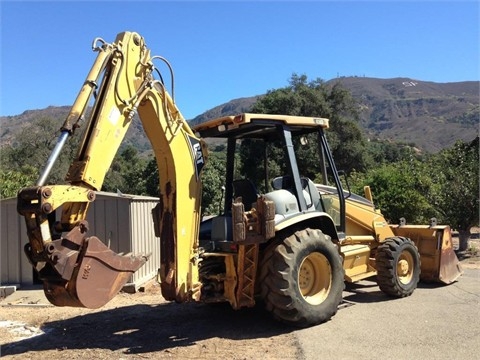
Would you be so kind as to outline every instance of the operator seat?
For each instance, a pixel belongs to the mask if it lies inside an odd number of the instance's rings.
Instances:
[[[310,207],[307,201],[307,204],[308,210],[312,210],[323,211],[323,206],[319,192],[313,181],[308,178],[302,178],[301,177],[303,190],[307,192],[310,197],[311,200]]]
[[[274,190],[278,190],[283,189],[291,191],[293,190],[293,178],[289,175],[284,175],[286,176],[281,176],[277,177],[272,180],[272,186]]]
[[[305,177],[301,177],[302,188],[308,211],[318,210],[319,211],[323,211],[322,206],[320,195],[313,181]],[[289,191],[293,193],[294,184],[293,183],[293,178],[289,175],[278,177],[272,180],[272,187],[276,190],[284,189]]]

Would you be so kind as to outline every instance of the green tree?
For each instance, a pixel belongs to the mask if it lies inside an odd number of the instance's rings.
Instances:
[[[13,167],[19,167],[23,165],[30,165],[39,168],[45,163],[49,156],[51,151],[55,145],[57,137],[59,134],[58,130],[60,126],[54,119],[45,117],[37,120],[28,126],[24,127],[16,137],[11,145],[2,149],[4,154],[3,159],[5,165]]]
[[[202,215],[213,215],[217,214],[223,210],[222,187],[225,183],[225,163],[226,159],[225,152],[225,146],[217,146],[214,150],[209,153],[209,157],[205,167],[202,171],[202,183],[203,187],[202,192]],[[159,195],[159,176],[160,176],[155,158],[153,156],[148,162],[144,170],[143,177],[145,180],[145,190],[147,195],[158,197]]]
[[[1,151],[2,155],[2,170],[6,173],[12,174],[16,172],[27,174],[29,179],[36,179],[25,185],[33,185],[43,169],[53,149],[57,142],[60,127],[63,120],[44,117],[33,122],[27,126],[17,135],[12,143],[2,147]],[[78,136],[73,136],[68,139],[51,171],[50,175],[47,179],[47,183],[53,183],[58,184],[65,183],[64,179],[70,164],[76,153],[79,141]],[[19,185],[17,190],[24,186]]]
[[[367,150],[369,154],[370,159],[373,163],[369,165],[369,168],[377,166],[384,163],[392,163],[404,160],[408,160],[413,156],[417,158],[421,158],[421,156],[415,152],[413,147],[407,145],[402,143],[398,143],[390,141],[384,141],[374,140],[368,142]]]
[[[368,161],[365,141],[358,123],[358,114],[356,110],[356,104],[350,92],[338,83],[331,85],[320,79],[309,81],[306,75],[293,74],[287,87],[269,91],[253,105],[252,112],[257,113],[264,113],[321,117],[330,118],[330,128],[327,133],[331,149],[337,163],[337,167],[348,172],[353,170],[362,171],[366,169]],[[305,168],[314,169],[318,172],[318,162],[315,157],[303,156],[300,151],[297,158],[306,163]],[[243,167],[251,169],[255,158],[251,158]],[[307,153],[312,150],[303,149]]]
[[[15,197],[19,189],[35,184],[38,177],[37,169],[27,165],[23,165],[20,171],[16,170],[12,170],[0,169],[0,198],[4,199],[5,198]]]
[[[397,223],[401,217],[405,218],[407,223],[420,224],[428,223],[430,218],[438,216],[438,212],[435,206],[431,203],[429,194],[435,191],[435,185],[426,170],[427,165],[413,158],[411,160],[388,164],[384,164],[379,167],[372,169],[365,174],[359,173],[352,174],[350,181],[353,193],[363,194],[363,185],[369,185],[372,191],[375,206],[380,209],[387,220],[392,223]]]
[[[287,167],[287,159],[283,150],[283,144],[278,141],[278,140],[271,143],[266,143],[262,140],[254,139],[244,139],[241,142],[238,152],[238,158],[236,162],[236,169],[235,179],[247,178],[253,182],[257,187],[258,191],[263,192],[269,191],[269,189],[265,189],[264,183],[265,171],[265,165],[263,160],[265,151],[267,154],[267,161],[268,177],[271,179],[277,176],[285,174]]]
[[[117,154],[105,178],[102,188],[102,190],[112,192],[119,191],[126,194],[146,195],[145,176],[146,160],[140,157],[137,149],[131,145],[127,145],[122,151]]]
[[[458,141],[450,148],[444,150],[437,154],[431,156],[429,163],[429,173],[436,185],[438,190],[431,198],[439,212],[442,222],[448,223],[452,228],[459,231],[460,241],[459,251],[467,250],[471,227],[479,224],[479,137],[477,136],[473,141],[469,142]]]
[[[143,177],[145,180],[145,189],[146,195],[157,197],[159,197],[159,173],[157,163],[155,157],[149,158],[149,160],[145,168]]]
[[[223,211],[223,198],[224,194],[221,187],[225,185],[225,153],[213,152],[208,155],[210,156],[202,172],[202,180],[203,184],[202,197],[202,215],[213,215],[218,214]]]
[[[385,217],[392,222],[397,222],[400,217],[405,217],[409,223],[427,223],[431,217],[436,217],[439,223],[447,224],[459,232],[460,238],[459,251],[467,250],[471,227],[479,224],[479,138],[477,137],[471,142],[458,141],[451,147],[436,154],[429,154],[423,162],[411,155],[410,160],[404,160],[393,163],[383,164],[379,167],[370,170],[366,173],[352,173],[350,180],[353,192],[362,193],[363,185],[370,185],[376,206],[380,208]]]

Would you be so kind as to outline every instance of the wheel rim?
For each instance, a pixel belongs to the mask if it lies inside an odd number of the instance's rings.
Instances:
[[[400,255],[397,264],[397,276],[399,280],[402,284],[407,284],[411,281],[413,277],[414,263],[414,259],[412,254],[408,251],[403,251]]]
[[[302,262],[299,269],[298,282],[300,292],[303,298],[310,304],[315,305],[322,303],[327,297],[331,288],[332,276],[330,263],[326,257],[319,253],[315,252],[308,255]]]

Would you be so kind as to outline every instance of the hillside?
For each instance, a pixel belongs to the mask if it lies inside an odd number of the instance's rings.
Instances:
[[[435,152],[450,146],[458,139],[470,141],[477,135],[480,116],[479,93],[479,81],[447,83],[428,82],[406,78],[382,79],[359,77],[343,77],[326,82],[332,84],[338,82],[351,91],[359,106],[360,124],[368,137],[410,143],[414,143],[417,147],[429,152]],[[49,107],[41,110],[28,110],[17,116],[0,117],[0,145],[10,143],[23,127],[27,127],[35,118],[50,117],[61,123],[68,113],[69,107]],[[232,100],[211,109],[189,121],[193,125],[217,117],[247,112],[261,95]],[[135,119],[127,134],[126,142],[134,145],[141,151],[149,150],[150,146],[144,134],[139,120]]]
[[[361,125],[365,130],[369,137],[375,137],[410,143],[414,143],[419,147],[427,151],[434,152],[451,145],[457,140],[472,140],[478,132],[478,126],[480,117],[479,104],[479,81],[448,83],[439,83],[427,82],[405,78],[385,79],[347,77],[333,80],[330,82],[340,82],[345,88],[349,89],[359,105]]]
[[[223,116],[234,115],[245,112],[249,112],[254,104],[261,96],[255,96],[249,97],[236,99],[232,100],[227,103],[220,105],[209,110],[191,120],[190,123],[192,126],[206,121],[212,119],[218,118]]]
[[[372,138],[409,143],[414,143],[416,147],[428,152],[435,152],[452,145],[458,140],[471,141],[478,133],[478,128],[480,117],[480,83],[476,81],[445,83],[426,82],[407,78],[381,79],[360,77],[344,77],[328,81],[327,84],[334,84],[338,82],[344,87],[350,90],[358,104],[360,124],[368,138]],[[191,123],[196,124],[215,117],[231,115],[244,111],[248,111],[248,106],[253,104],[260,96],[238,99],[218,106],[194,118]]]
[[[50,118],[56,123],[58,123],[58,128],[62,125],[70,110],[70,106],[55,107],[51,106],[44,109],[34,110],[28,110],[19,115],[13,116],[8,116],[0,117],[0,146],[12,143],[14,140],[16,135],[20,133],[23,129],[28,128],[29,125],[36,120],[44,118]],[[141,152],[151,149],[151,145],[145,135],[140,121],[137,116],[128,130],[125,141],[125,144],[132,144]]]

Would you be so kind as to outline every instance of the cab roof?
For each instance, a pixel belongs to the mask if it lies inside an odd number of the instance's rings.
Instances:
[[[319,127],[325,129],[329,127],[329,120],[325,118],[284,115],[260,114],[245,113],[233,116],[226,116],[210,120],[193,127],[193,131],[197,133],[203,138],[213,137],[222,138],[241,138],[248,137],[267,138],[272,134],[278,132],[279,127],[287,126],[293,133],[307,133],[317,131]]]

